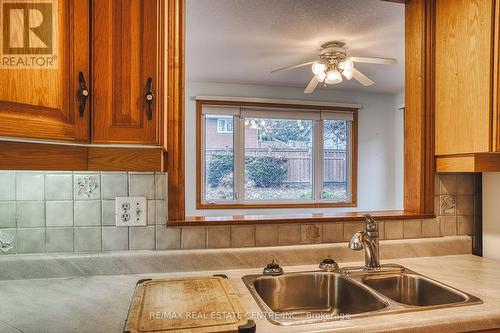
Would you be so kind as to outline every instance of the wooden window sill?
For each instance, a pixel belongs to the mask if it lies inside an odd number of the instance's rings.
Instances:
[[[278,215],[245,215],[211,216],[199,216],[187,217],[181,221],[169,221],[167,226],[205,226],[228,225],[242,225],[265,224],[278,224],[301,223],[326,223],[335,222],[358,221],[364,221],[363,215],[369,213],[379,220],[393,220],[416,219],[425,219],[434,218],[435,214],[424,214],[398,210],[392,211],[358,212],[328,213],[294,214]]]

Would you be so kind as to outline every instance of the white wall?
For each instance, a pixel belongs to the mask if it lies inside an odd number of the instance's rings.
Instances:
[[[404,106],[405,104],[404,93],[400,93],[395,96],[395,128],[395,137],[394,141],[395,157],[394,161],[395,165],[395,181],[394,183],[395,187],[394,191],[395,209],[403,209],[404,205]]]
[[[234,84],[227,84],[203,82],[187,82],[186,87],[186,162],[186,212],[188,216],[201,215],[263,214],[264,210],[243,210],[197,211],[195,207],[196,191],[196,119],[195,96],[226,96],[307,100],[331,102],[360,103],[364,107],[359,111],[358,140],[358,208],[299,209],[287,209],[265,210],[266,214],[279,213],[330,212],[401,209],[402,194],[398,194],[401,200],[396,200],[396,189],[402,187],[402,179],[397,175],[402,175],[401,163],[395,163],[398,154],[395,143],[402,134],[395,130],[397,125],[396,106],[396,95],[386,94],[337,91],[330,89],[318,89],[315,93],[308,95],[303,94],[303,88]]]
[[[483,223],[483,256],[486,258],[500,260],[500,216],[498,213],[498,208],[500,201],[500,173],[483,173],[482,178],[482,187],[483,217],[482,215]]]

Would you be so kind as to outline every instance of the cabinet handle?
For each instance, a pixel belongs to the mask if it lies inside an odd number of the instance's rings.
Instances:
[[[83,72],[79,72],[79,90],[78,94],[80,99],[79,112],[80,117],[83,117],[86,105],[87,100],[90,94],[90,93],[87,87]]]
[[[155,99],[155,97],[153,89],[153,81],[151,77],[147,78],[146,89],[144,100],[147,106],[147,116],[148,120],[152,120],[153,112],[152,105]]]

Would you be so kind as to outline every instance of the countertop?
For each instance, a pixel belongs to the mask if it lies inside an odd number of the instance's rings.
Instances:
[[[286,327],[273,325],[264,318],[259,318],[260,309],[241,279],[243,275],[261,273],[261,268],[224,271],[207,271],[155,274],[140,274],[90,277],[13,280],[0,281],[0,333],[23,332],[49,333],[90,332],[94,333],[107,332],[122,332],[136,283],[139,279],[226,274],[241,298],[246,310],[254,314],[258,332],[360,332],[400,332],[404,331],[419,332],[460,332],[494,328],[500,327],[500,263],[471,255],[454,255],[448,256],[387,260],[382,263],[397,263],[444,283],[481,298],[484,304],[470,306],[346,320],[326,323]],[[316,270],[318,266],[284,266],[286,272],[309,270]],[[357,263],[345,263],[340,266],[352,266],[361,264]]]

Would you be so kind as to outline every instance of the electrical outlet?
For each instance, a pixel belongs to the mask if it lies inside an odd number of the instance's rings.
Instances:
[[[146,197],[116,197],[116,206],[115,210],[116,216],[116,226],[146,226],[147,216],[147,202]]]

